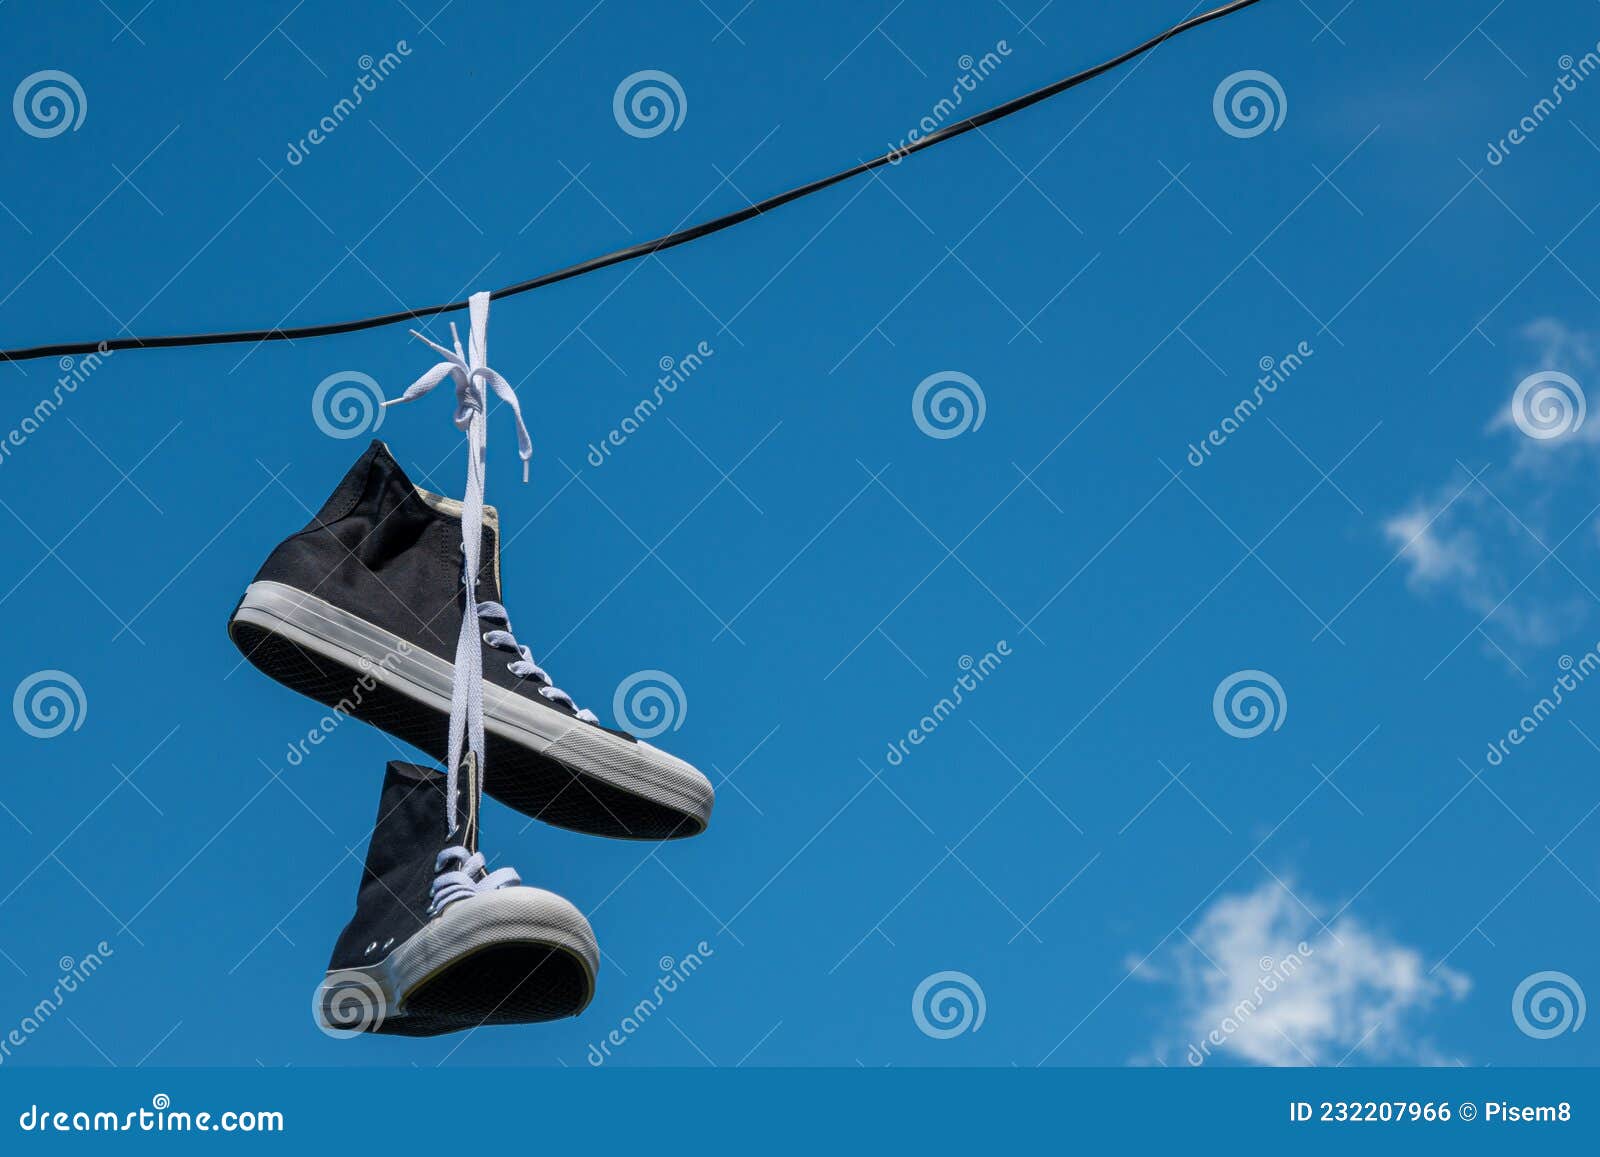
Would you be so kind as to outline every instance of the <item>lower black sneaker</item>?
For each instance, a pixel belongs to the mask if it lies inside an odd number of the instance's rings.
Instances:
[[[473,775],[462,776],[458,830],[441,842],[447,798],[444,773],[414,764],[392,762],[388,765],[353,918],[340,936],[313,1005],[318,1025],[334,1036],[370,1032],[422,1037],[492,1025],[547,1021],[578,1015],[593,997],[600,954],[588,921],[570,902],[550,892],[523,885],[510,867],[489,872],[477,847],[476,781]]]
[[[229,635],[250,662],[276,680],[341,712],[373,724],[451,766],[450,722],[465,604],[462,504],[413,486],[382,441],[373,441],[307,527],[274,548],[229,620]],[[529,816],[572,830],[621,838],[660,839],[692,836],[706,829],[713,806],[713,786],[697,768],[623,731],[606,727],[557,688],[512,634],[502,601],[498,519],[492,506],[482,509],[482,558],[475,584],[476,632],[469,637],[480,666],[486,792]]]

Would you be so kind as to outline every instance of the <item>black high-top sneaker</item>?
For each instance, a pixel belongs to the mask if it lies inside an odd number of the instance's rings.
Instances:
[[[229,623],[230,636],[250,662],[278,681],[327,705],[380,727],[449,766],[452,696],[464,606],[462,503],[414,487],[382,441],[373,442],[306,528],[277,546],[249,586]],[[660,839],[695,835],[705,829],[713,806],[713,786],[695,767],[622,731],[606,728],[556,687],[512,636],[501,602],[498,517],[493,507],[483,507],[481,562],[476,584],[479,637],[471,641],[481,655],[485,790],[519,811],[562,827],[615,837]]]
[[[389,762],[357,899],[356,913],[339,938],[314,1002],[318,1024],[335,1035],[369,1032],[424,1036],[494,1024],[529,1023],[578,1015],[592,999],[600,955],[588,921],[570,902],[548,891],[525,886],[510,867],[487,872],[477,839],[477,783],[470,756],[459,790],[459,827],[440,844],[441,820],[446,810],[446,776],[434,769],[407,763]]]

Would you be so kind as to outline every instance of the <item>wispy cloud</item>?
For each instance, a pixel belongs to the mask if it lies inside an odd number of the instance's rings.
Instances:
[[[1593,546],[1593,534],[1570,535],[1573,528],[1563,521],[1592,505],[1591,478],[1600,444],[1600,414],[1585,414],[1582,421],[1551,436],[1533,437],[1518,422],[1513,400],[1520,382],[1555,370],[1582,385],[1600,379],[1600,335],[1550,316],[1530,321],[1519,332],[1525,359],[1506,383],[1504,400],[1489,417],[1485,428],[1508,456],[1499,467],[1482,466],[1475,477],[1460,464],[1452,479],[1419,495],[1380,523],[1382,534],[1404,563],[1408,586],[1420,596],[1448,595],[1481,618],[1485,632],[1511,645],[1549,646],[1588,616],[1590,599],[1560,563],[1549,558],[1551,548],[1573,553]],[[1536,404],[1531,392],[1523,403]]]
[[[1554,317],[1540,317],[1523,326],[1517,333],[1527,354],[1507,384],[1506,400],[1488,422],[1488,430],[1514,440],[1511,464],[1515,470],[1548,479],[1554,473],[1569,472],[1588,464],[1589,451],[1600,445],[1600,414],[1589,414],[1577,427],[1548,440],[1529,438],[1517,427],[1513,405],[1515,386],[1530,375],[1553,370],[1569,375],[1592,392],[1596,369],[1600,364],[1600,334],[1574,326]]]
[[[1163,957],[1146,962],[1135,972],[1141,979],[1175,988],[1177,1005],[1173,1035],[1156,1043],[1155,1056],[1166,1063],[1196,1065],[1217,1061],[1278,1066],[1333,1065],[1344,1063],[1441,1064],[1449,1060],[1419,1024],[1430,1007],[1464,997],[1471,984],[1466,976],[1445,966],[1428,972],[1422,954],[1345,914],[1326,931],[1286,887],[1270,880],[1254,891],[1218,897],[1206,910],[1194,928]]]
[[[1568,367],[1570,372],[1593,369],[1600,361],[1600,345],[1592,332],[1570,326],[1562,320],[1548,316],[1535,319],[1523,327],[1519,335],[1533,347],[1537,364],[1529,368],[1556,367]]]
[[[1480,482],[1463,472],[1435,492],[1414,500],[1412,504],[1383,522],[1381,531],[1407,567],[1407,585],[1419,595],[1449,594],[1477,616],[1490,633],[1520,646],[1549,646],[1560,640],[1564,627],[1580,620],[1585,611],[1584,602],[1560,582],[1560,567],[1550,563],[1550,575],[1539,577],[1546,544],[1554,545],[1546,533],[1528,526],[1522,519],[1535,515],[1515,513],[1501,500],[1499,479],[1486,476]]]

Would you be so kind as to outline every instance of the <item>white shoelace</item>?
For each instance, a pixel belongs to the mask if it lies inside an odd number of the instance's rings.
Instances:
[[[480,772],[485,766],[483,711],[483,672],[478,619],[488,611],[500,621],[506,621],[505,609],[496,603],[477,601],[476,588],[480,565],[485,486],[487,387],[511,408],[516,424],[525,483],[532,447],[515,391],[503,376],[486,365],[486,334],[490,294],[480,291],[469,298],[469,341],[464,354],[454,323],[450,324],[454,350],[443,347],[413,329],[411,333],[444,357],[396,398],[385,401],[384,406],[408,402],[425,395],[448,378],[454,379],[456,398],[455,425],[468,435],[468,465],[461,519],[465,594],[463,618],[456,649],[449,734],[447,833],[456,829],[458,774],[465,747],[475,755]],[[511,667],[522,678],[533,676],[542,681],[541,696],[570,706],[583,720],[597,722],[592,712],[578,711],[570,696],[554,688],[527,649],[516,644],[508,630],[488,632],[483,639],[492,646],[514,649],[522,658]]]
[[[520,679],[535,679],[540,685],[538,692],[544,698],[564,705],[573,711],[578,719],[598,724],[598,717],[590,710],[578,707],[570,694],[555,686],[549,676],[533,659],[529,649],[519,644],[513,635],[507,612],[501,603],[486,601],[476,605],[479,618],[504,623],[504,630],[493,630],[483,634],[484,642],[492,647],[519,655],[518,659],[509,663],[508,668]]]
[[[436,858],[436,875],[430,889],[431,901],[428,911],[429,916],[437,916],[449,904],[457,900],[470,898],[483,893],[520,885],[522,880],[513,868],[505,867],[483,875],[486,864],[482,852],[473,852],[461,845],[444,848]]]

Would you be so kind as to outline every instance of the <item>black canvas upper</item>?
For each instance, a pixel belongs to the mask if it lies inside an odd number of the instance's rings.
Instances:
[[[462,579],[461,518],[438,509],[421,496],[383,442],[374,439],[308,525],[275,548],[256,576],[256,580],[276,582],[311,593],[453,663],[465,595]],[[484,680],[527,697],[543,707],[574,717],[574,709],[538,694],[540,683],[513,675],[508,665],[517,656],[482,644]],[[497,520],[486,516],[477,591],[479,600],[505,603],[500,587]],[[506,604],[522,643],[537,642],[536,627],[525,616],[519,625],[517,606]],[[624,740],[634,741],[629,733],[595,724]],[[504,625],[481,619],[481,633]]]
[[[387,764],[376,818],[357,895],[356,913],[338,939],[329,964],[330,971],[370,966],[383,958],[427,924],[436,856],[444,847],[460,844],[476,851],[476,832],[459,830],[447,837],[443,835],[447,782],[443,772],[421,765],[396,761]],[[472,777],[461,778],[460,815],[473,814],[467,803]]]
[[[279,683],[417,746],[436,762],[460,757],[451,751],[452,691],[484,692],[484,746],[478,753],[491,795],[529,816],[573,830],[621,838],[681,838],[705,830],[715,789],[694,767],[599,721],[553,689],[534,658],[541,638],[536,587],[508,601],[501,591],[499,519],[486,506],[481,533],[482,571],[472,586],[483,613],[467,616],[460,502],[415,488],[383,443],[375,441],[363,452],[308,524],[273,548],[228,621],[229,636],[251,663]],[[479,648],[470,666],[481,666],[481,685],[464,688],[453,667],[460,646]]]

